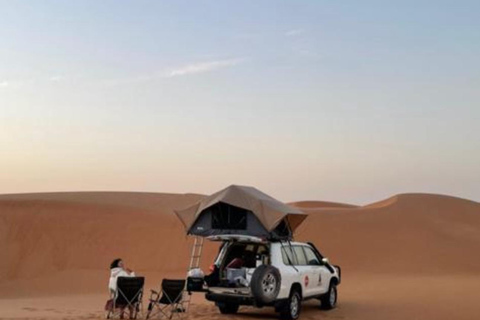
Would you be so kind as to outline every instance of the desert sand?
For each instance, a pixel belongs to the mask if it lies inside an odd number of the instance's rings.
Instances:
[[[188,266],[191,240],[185,236],[183,227],[173,214],[173,209],[186,207],[201,199],[201,195],[189,194],[131,193],[111,192],[64,193],[0,195],[0,319],[99,319],[103,317],[103,307],[108,295],[107,286],[110,262],[119,256],[138,274],[146,276],[146,289],[157,288],[163,277],[183,277]],[[300,319],[477,319],[479,315],[477,302],[480,288],[480,203],[448,196],[428,194],[402,194],[368,205],[360,206],[322,201],[303,201],[290,204],[309,212],[309,217],[296,233],[296,239],[313,241],[333,263],[341,265],[343,270],[343,281],[339,288],[339,303],[337,309],[328,312],[318,310],[318,302],[310,301],[305,304]],[[205,301],[201,294],[195,294],[189,315],[189,319],[225,319],[212,304]],[[231,319],[277,319],[276,315],[271,308],[258,309],[243,307],[238,315],[227,317]],[[207,243],[201,267],[207,271],[217,250],[218,243]]]

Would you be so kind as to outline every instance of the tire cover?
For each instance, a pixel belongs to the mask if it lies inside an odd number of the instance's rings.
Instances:
[[[261,265],[254,270],[250,284],[251,290],[254,297],[259,303],[266,304],[271,303],[275,301],[279,293],[281,285],[281,276],[279,270],[273,266]]]

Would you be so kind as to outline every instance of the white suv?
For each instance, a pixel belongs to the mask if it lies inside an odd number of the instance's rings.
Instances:
[[[301,308],[301,301],[314,298],[320,300],[322,309],[331,309],[335,307],[337,302],[337,287],[341,281],[341,267],[331,265],[328,260],[322,256],[312,243],[306,243],[283,241],[267,241],[256,237],[227,235],[210,237],[210,240],[223,241],[222,246],[212,268],[212,273],[204,278],[207,286],[206,299],[215,302],[221,313],[228,314],[236,313],[240,305],[249,305],[257,307],[273,306],[283,319],[298,319]]]

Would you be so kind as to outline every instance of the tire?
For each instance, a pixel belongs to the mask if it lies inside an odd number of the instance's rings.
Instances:
[[[336,306],[338,294],[337,296],[337,288],[336,284],[332,282],[330,285],[328,292],[320,298],[321,304],[321,309],[328,310],[334,309]]]
[[[252,293],[257,302],[261,304],[267,304],[271,303],[275,301],[279,293],[281,284],[281,276],[279,270],[272,266],[262,265],[256,268],[252,276],[250,284]]]
[[[218,307],[221,314],[235,314],[238,312],[239,306],[238,304],[232,303],[218,303]]]
[[[283,309],[280,313],[280,318],[282,319],[291,320],[295,320],[299,318],[301,310],[301,297],[300,293],[298,289],[293,288],[285,305]]]

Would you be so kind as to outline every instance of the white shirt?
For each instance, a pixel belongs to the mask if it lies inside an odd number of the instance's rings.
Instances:
[[[111,269],[111,273],[109,281],[109,287],[110,291],[115,292],[117,288],[117,278],[120,277],[135,277],[135,276],[134,272],[129,273],[122,268],[116,267],[118,268],[115,268]]]

